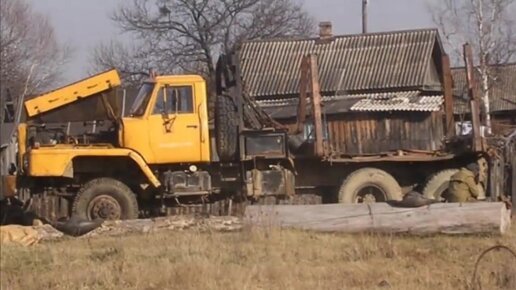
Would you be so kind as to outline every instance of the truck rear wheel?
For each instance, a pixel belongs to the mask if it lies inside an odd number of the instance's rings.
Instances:
[[[238,119],[235,106],[229,96],[223,95],[218,95],[216,101],[215,124],[217,152],[221,161],[234,161],[237,152],[238,134]]]
[[[428,198],[435,199],[442,201],[445,200],[446,193],[448,188],[451,176],[458,172],[458,169],[446,169],[438,172],[434,174],[427,180],[422,192],[423,195]]]
[[[130,188],[120,181],[110,178],[98,178],[90,181],[83,186],[76,196],[72,208],[72,214],[76,215],[81,218],[89,220],[93,220],[98,218],[106,220],[115,220],[134,219],[138,218],[138,206],[135,194],[131,190]]]
[[[388,173],[382,170],[374,168],[362,168],[350,174],[343,182],[339,190],[339,202],[348,204],[355,203],[366,203],[383,202],[387,200],[400,200],[402,197],[402,191],[400,186],[396,180]]]

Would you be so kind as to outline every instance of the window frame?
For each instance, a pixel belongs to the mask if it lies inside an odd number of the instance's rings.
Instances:
[[[166,112],[167,115],[179,115],[196,114],[196,106],[195,89],[193,84],[161,84],[158,89],[157,94],[156,100],[151,111],[151,115],[162,115],[164,112],[156,110],[159,103],[164,104],[163,88],[167,91],[167,101],[170,96],[169,92],[175,90],[179,92],[183,91],[173,88],[190,88],[190,93],[191,105],[188,111],[182,111],[180,110],[176,111],[175,109],[169,108],[169,112]],[[182,98],[178,98],[179,101]]]

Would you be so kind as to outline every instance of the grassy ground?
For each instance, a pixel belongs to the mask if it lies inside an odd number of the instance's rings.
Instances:
[[[247,230],[237,233],[202,233],[193,231],[171,232],[148,235],[135,235],[114,238],[72,239],[51,243],[43,243],[31,248],[11,247],[4,246],[1,250],[1,289],[342,289],[468,289],[475,261],[483,249],[498,244],[504,244],[516,250],[516,228],[504,237],[482,236],[438,236],[426,237],[363,235],[316,234],[306,232],[270,230]],[[504,252],[490,252],[479,266],[484,289],[516,289],[516,260]]]

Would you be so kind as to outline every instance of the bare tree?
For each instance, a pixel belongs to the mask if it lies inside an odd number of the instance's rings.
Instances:
[[[494,65],[508,62],[516,57],[516,0],[443,0],[430,6],[434,22],[439,28],[447,46],[448,50],[452,52],[452,59],[458,61],[463,58],[462,45],[469,42],[475,53],[476,68],[480,77],[480,86],[486,118],[486,127],[491,134],[489,99],[490,84],[496,80],[496,69]]]
[[[134,0],[129,3],[125,3],[113,13],[112,18],[120,27],[122,31],[130,33],[137,44],[130,48],[124,48],[118,43],[100,44],[93,53],[93,62],[96,70],[114,66],[120,69],[125,80],[134,80],[134,76],[153,67],[161,73],[174,73],[178,72],[197,73],[207,78],[209,85],[213,85],[215,69],[214,60],[220,52],[229,52],[241,40],[289,36],[306,36],[314,31],[314,21],[303,8],[292,0]]]
[[[95,73],[99,70],[103,70],[112,68],[116,68],[122,76],[123,80],[122,86],[127,87],[136,87],[141,81],[147,77],[150,69],[154,69],[160,71],[164,68],[164,63],[156,60],[153,60],[151,55],[147,55],[142,43],[140,49],[137,45],[130,46],[122,44],[120,41],[113,40],[106,43],[102,43],[95,47],[91,55],[92,61],[91,73]]]
[[[47,88],[58,80],[62,66],[68,58],[70,50],[59,45],[56,39],[53,28],[46,17],[32,11],[30,6],[23,0],[16,1],[2,1],[0,8],[0,55],[2,62],[0,69],[0,86],[2,90],[9,89],[13,97],[19,99],[28,94],[32,94]]]

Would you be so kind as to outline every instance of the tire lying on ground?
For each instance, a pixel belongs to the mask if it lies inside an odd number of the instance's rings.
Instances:
[[[231,98],[225,95],[219,95],[216,100],[215,119],[215,131],[217,152],[221,161],[232,161],[236,158],[238,139],[238,121],[236,108]]]
[[[98,218],[105,220],[114,220],[137,219],[139,210],[136,196],[128,186],[118,180],[110,178],[97,178],[86,183],[79,191],[74,200],[72,210],[72,214],[80,218],[88,220],[94,220]]]
[[[451,176],[458,172],[458,169],[445,169],[438,172],[430,176],[426,182],[423,188],[422,193],[426,198],[437,199],[441,200],[445,198],[445,194],[448,188],[450,181]]]
[[[362,168],[351,173],[343,182],[339,190],[338,195],[339,203],[361,203],[382,202],[388,200],[402,200],[402,191],[400,186],[396,180],[388,173],[383,170],[375,168]]]

